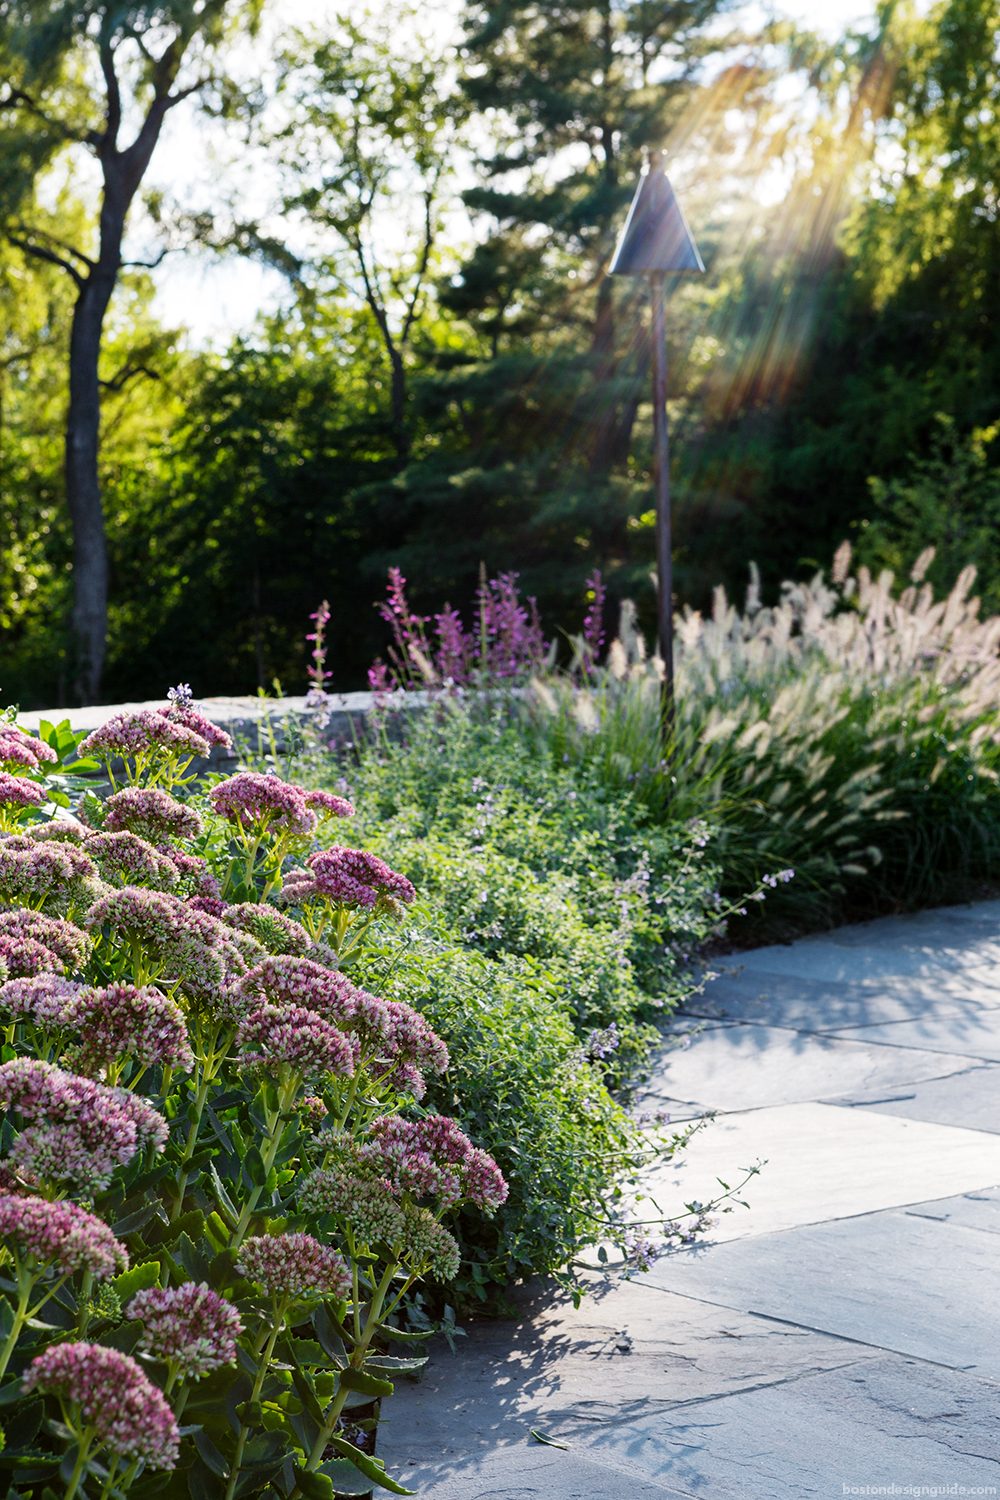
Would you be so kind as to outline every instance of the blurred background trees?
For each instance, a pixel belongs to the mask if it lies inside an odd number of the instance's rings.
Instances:
[[[197,350],[152,317],[149,273],[127,272],[111,305],[105,371],[141,364],[154,373],[105,392],[102,466],[112,599],[103,698],[144,697],[181,678],[201,694],[251,691],[279,676],[288,692],[305,684],[305,619],[321,597],[330,599],[333,688],[359,687],[385,633],[375,609],[388,565],[401,566],[417,609],[469,603],[480,571],[516,571],[552,626],[578,627],[586,580],[596,564],[609,582],[609,615],[626,594],[651,616],[653,550],[647,312],[633,285],[603,275],[648,146],[663,145],[709,271],[673,289],[669,317],[678,600],[703,609],[718,582],[740,595],[753,558],[772,596],[782,578],[810,576],[849,537],[868,566],[907,571],[928,544],[939,548],[930,576],[945,587],[972,560],[990,606],[1000,608],[997,194],[1000,190],[996,7],[981,0],[947,0],[922,16],[886,5],[871,26],[832,43],[779,23],[753,38],[718,0],[600,4],[469,4],[453,47],[404,11],[346,18],[316,33],[283,35],[265,88],[225,104],[274,171],[273,208],[253,222],[215,210],[194,231],[220,249],[267,258],[288,274],[284,304],[220,351]],[[24,705],[70,703],[71,555],[60,456],[71,305],[64,275],[8,248],[0,261],[0,687]],[[68,240],[81,231],[84,195],[69,174],[45,202]],[[162,231],[179,243],[168,205],[156,205]]]

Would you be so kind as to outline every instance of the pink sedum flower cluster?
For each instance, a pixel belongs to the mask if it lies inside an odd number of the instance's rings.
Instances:
[[[262,903],[240,903],[227,906],[222,913],[222,919],[227,925],[249,933],[271,954],[305,955],[311,941],[308,933],[302,925],[270,905]]]
[[[5,771],[8,767],[21,768],[28,772],[37,772],[43,765],[57,762],[58,757],[53,748],[40,739],[26,733],[13,724],[4,724],[0,729],[0,765]]]
[[[179,984],[196,1000],[210,1004],[218,1003],[247,970],[249,964],[263,956],[263,949],[247,934],[237,934],[215,918],[168,893],[150,891],[140,887],[125,887],[98,900],[87,914],[86,923],[91,928],[106,927],[118,943],[130,946],[137,942],[162,966],[164,983]]]
[[[241,1023],[237,1039],[250,1050],[243,1055],[245,1065],[262,1067],[270,1070],[286,1068],[299,1078],[312,1079],[331,1074],[350,1075],[354,1069],[353,1050],[347,1036],[316,1013],[302,1008],[265,1005],[250,1013]]]
[[[303,1211],[319,1216],[331,1214],[342,1220],[352,1231],[356,1245],[370,1247],[384,1243],[408,1260],[413,1268],[427,1267],[442,1281],[454,1277],[460,1265],[460,1252],[454,1237],[425,1209],[398,1201],[387,1181],[365,1171],[363,1162],[348,1159],[331,1167],[317,1169],[306,1178],[298,1190],[299,1205]]]
[[[209,799],[215,811],[244,830],[260,830],[289,831],[303,835],[311,834],[317,826],[318,817],[306,804],[306,791],[285,782],[278,777],[251,772],[240,772],[210,789]]]
[[[24,1022],[43,1029],[58,1027],[67,1005],[85,988],[81,983],[69,980],[56,973],[45,973],[32,977],[10,979],[0,987],[0,1017]]]
[[[117,1166],[127,1164],[140,1149],[163,1150],[169,1133],[165,1119],[146,1102],[122,1089],[107,1087],[41,1061],[21,1058],[0,1065],[0,1107],[15,1110],[26,1123],[8,1155],[8,1164],[35,1179],[72,1183],[79,1189],[92,1192],[106,1188]]]
[[[240,1251],[236,1269],[243,1275],[259,1284],[276,1297],[290,1297],[349,1296],[352,1288],[351,1274],[344,1259],[337,1251],[325,1246],[309,1235],[300,1233],[247,1238]]]
[[[176,700],[167,707],[159,708],[156,712],[175,724],[179,725],[203,739],[209,747],[219,747],[228,751],[233,750],[233,742],[230,736],[206,716],[195,709],[189,703]]]
[[[170,859],[179,876],[178,890],[190,898],[192,896],[217,902],[221,894],[221,888],[217,878],[210,868],[205,858],[161,845],[158,853]]]
[[[451,1117],[431,1116],[414,1123],[395,1116],[383,1116],[374,1120],[358,1148],[358,1159],[377,1175],[383,1176],[396,1193],[407,1192],[416,1197],[434,1196],[442,1207],[448,1207],[466,1199],[487,1210],[495,1209],[507,1199],[508,1187],[495,1161],[485,1152],[475,1147]]]
[[[19,908],[0,912],[0,939],[29,939],[41,944],[56,957],[60,967],[79,968],[87,961],[92,946],[87,934],[67,920],[42,914],[36,911]]]
[[[76,1204],[68,1202],[51,1202],[37,1198],[0,1194],[0,1237],[7,1243],[14,1246],[23,1258],[32,1260],[38,1268],[50,1267],[61,1276],[68,1276],[82,1270],[89,1272],[96,1281],[107,1280],[128,1268],[128,1252],[102,1221]]]
[[[161,853],[147,841],[131,831],[95,833],[87,839],[84,848],[94,862],[102,879],[107,883],[119,887],[141,885],[153,890],[169,890],[178,884],[178,872],[171,858]]]
[[[237,1310],[206,1284],[189,1282],[178,1288],[150,1288],[138,1292],[127,1305],[126,1318],[141,1321],[144,1327],[139,1346],[146,1354],[175,1368],[187,1379],[198,1379],[219,1367],[236,1361],[236,1341],[243,1331],[243,1323]]]
[[[325,968],[304,957],[281,955],[268,958],[254,967],[239,984],[240,991],[247,997],[261,996],[273,1004],[298,1007],[317,1014],[350,1036],[355,1066],[367,1066],[371,1075],[388,1080],[419,1099],[426,1090],[421,1068],[438,1073],[448,1068],[448,1050],[418,1011],[402,1003],[382,999],[352,984],[343,974]]]
[[[311,854],[307,860],[308,870],[292,870],[285,881],[284,896],[287,901],[303,904],[323,897],[338,905],[399,915],[402,904],[410,904],[415,898],[415,889],[407,878],[395,872],[381,859],[367,851],[343,847],[336,847]]]
[[[48,837],[48,831],[61,825],[44,825],[31,835],[16,834],[0,837],[0,896],[3,900],[36,906],[52,898],[54,904],[63,909],[74,904],[85,904],[95,894],[97,869],[86,853],[74,843]]]
[[[114,716],[82,741],[79,750],[80,756],[91,756],[107,761],[119,758],[130,760],[147,757],[157,751],[179,758],[209,757],[210,746],[202,736],[182,724],[174,722],[158,711],[141,710],[137,712],[125,712]]]
[[[156,1064],[188,1072],[194,1065],[184,1014],[176,1003],[151,986],[141,988],[127,984],[114,984],[106,987],[83,990],[66,1005],[59,1018],[61,1029],[78,1033],[81,1040],[67,1049],[65,1060],[74,1070],[87,1077],[97,1077],[119,1059],[128,1056],[144,1068]]]
[[[160,788],[129,787],[115,793],[107,799],[104,805],[104,829],[109,832],[129,832],[154,845],[168,839],[184,839],[196,837],[201,831],[202,823],[198,814]]]
[[[51,1393],[78,1410],[83,1423],[93,1430],[99,1442],[113,1454],[126,1459],[143,1459],[153,1469],[172,1469],[179,1457],[180,1434],[172,1413],[162,1394],[148,1379],[134,1359],[114,1349],[83,1342],[54,1344],[33,1360],[24,1378],[23,1391]]]
[[[21,776],[13,775],[5,771],[0,771],[0,803],[9,806],[25,808],[36,808],[43,805],[48,799],[43,787]]]
[[[332,817],[349,817],[354,815],[355,811],[354,805],[347,799],[330,792],[319,790],[306,791],[304,799],[307,807],[316,812],[321,819]]]

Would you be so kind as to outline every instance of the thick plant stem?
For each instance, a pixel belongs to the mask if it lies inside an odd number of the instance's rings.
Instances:
[[[28,1315],[28,1307],[33,1283],[29,1280],[22,1285],[17,1309],[15,1310],[13,1324],[0,1353],[0,1378],[2,1378],[7,1368]]]
[[[283,1302],[276,1314],[275,1320],[262,1355],[249,1401],[257,1403],[274,1350],[277,1339],[283,1328],[287,1302]],[[224,1500],[232,1500],[238,1483],[243,1454],[252,1427],[248,1422],[242,1421]]]
[[[381,1323],[385,1299],[399,1265],[399,1261],[393,1260],[388,1264],[372,1300],[368,1318],[360,1340],[352,1353],[350,1363],[353,1368],[362,1368],[370,1343]],[[336,1427],[349,1393],[347,1387],[338,1390],[327,1412],[323,1427],[305,1465],[306,1471],[315,1471],[322,1461],[325,1450]]]
[[[93,1439],[93,1431],[85,1428],[80,1437],[77,1458],[72,1475],[65,1491],[64,1500],[73,1500],[77,1493],[89,1458],[89,1452]]]

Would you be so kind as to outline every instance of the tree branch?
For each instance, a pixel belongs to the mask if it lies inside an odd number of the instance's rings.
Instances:
[[[143,374],[154,381],[162,378],[160,374],[145,365],[132,365],[128,363],[114,376],[108,380],[99,380],[100,386],[112,392],[118,392],[124,388],[128,381],[136,375]]]
[[[0,110],[22,108],[34,115],[51,128],[62,134],[65,139],[77,144],[90,142],[94,133],[89,131],[82,135],[74,131],[62,121],[49,116],[25,91],[9,86],[6,96],[0,99]]]
[[[72,278],[78,289],[82,291],[86,284],[87,278],[83,277],[69,261],[42,246],[34,244],[29,240],[21,238],[14,232],[7,230],[7,237],[13,245],[21,249],[24,253],[64,269]]]

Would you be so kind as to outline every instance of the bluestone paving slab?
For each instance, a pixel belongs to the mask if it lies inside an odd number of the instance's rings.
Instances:
[[[574,1449],[635,1474],[638,1481],[653,1480],[711,1500],[787,1500],[791,1497],[840,1497],[854,1487],[923,1486],[954,1495],[958,1490],[995,1492],[1000,1483],[996,1387],[954,1373],[895,1359],[885,1359],[691,1406],[686,1412],[657,1413],[610,1430],[574,1434]]]
[[[910,1215],[925,1217],[949,1224],[957,1224],[986,1233],[1000,1234],[1000,1187],[973,1193],[967,1193],[948,1199],[938,1200],[908,1207],[906,1211]]]
[[[990,1009],[1000,1009],[1000,985],[988,989],[969,986],[964,994],[946,994],[936,984],[919,990],[910,982],[880,985],[842,984],[760,973],[733,975],[725,972],[705,985],[704,993],[690,997],[680,1013],[682,1020],[713,1022],[726,1020],[757,1023],[812,1032],[835,1032],[842,1028],[890,1023],[932,1015],[975,1015]]]
[[[997,1276],[997,1246],[993,1234],[892,1209],[850,1220],[814,1225],[764,1237],[684,1251],[660,1259],[641,1281],[742,1311],[752,1311],[939,1364],[970,1370],[985,1378],[1000,1381],[1000,1280]]]
[[[996,1135],[897,1117],[884,1113],[808,1102],[720,1116],[697,1134],[675,1163],[664,1164],[645,1175],[644,1186],[663,1213],[673,1217],[687,1201],[709,1202],[719,1191],[719,1178],[732,1186],[740,1180],[740,1170],[762,1160],[767,1163],[741,1194],[750,1206],[719,1215],[709,1238],[716,1243],[774,1232],[988,1188],[1000,1182],[1000,1140]],[[654,1216],[644,1208],[641,1218]]]
[[[881,1089],[831,1098],[828,1102],[867,1113],[878,1113],[942,1124],[957,1125],[981,1132],[1000,1133],[1000,1067],[985,1065],[939,1078],[903,1085],[896,1089]]]
[[[1000,1011],[977,1011],[967,1009],[947,1015],[934,1014],[911,1020],[840,1028],[832,1035],[890,1046],[942,1052],[952,1055],[964,1055],[986,1061],[1000,1061]]]
[[[839,945],[825,939],[813,942],[805,940],[785,948],[763,948],[740,955],[747,973],[783,974],[788,976],[840,982],[877,982],[886,978],[909,977],[933,980],[958,972],[982,969],[994,963],[991,944],[967,953],[963,964],[957,954],[952,962],[947,953],[936,949],[923,950],[917,946],[907,949],[881,948],[877,945],[858,947]]]
[[[593,1292],[579,1308],[535,1284],[525,1296],[525,1321],[471,1323],[453,1355],[440,1340],[434,1342],[432,1362],[420,1384],[398,1382],[378,1448],[390,1471],[409,1481],[426,1500],[520,1492],[551,1497],[630,1495],[615,1473],[616,1457],[582,1468],[575,1432],[612,1429],[662,1410],[685,1408],[849,1365],[859,1369],[882,1358],[880,1352],[776,1321],[730,1312],[676,1294],[610,1278],[584,1277]],[[575,1457],[559,1464],[528,1438],[529,1429],[570,1433]]]
[[[968,1057],[929,1050],[904,1049],[753,1024],[710,1026],[688,1048],[669,1051],[652,1073],[645,1091],[646,1101],[659,1100],[678,1118],[711,1110],[743,1110],[826,1097],[841,1093],[882,1088],[968,1069]]]

